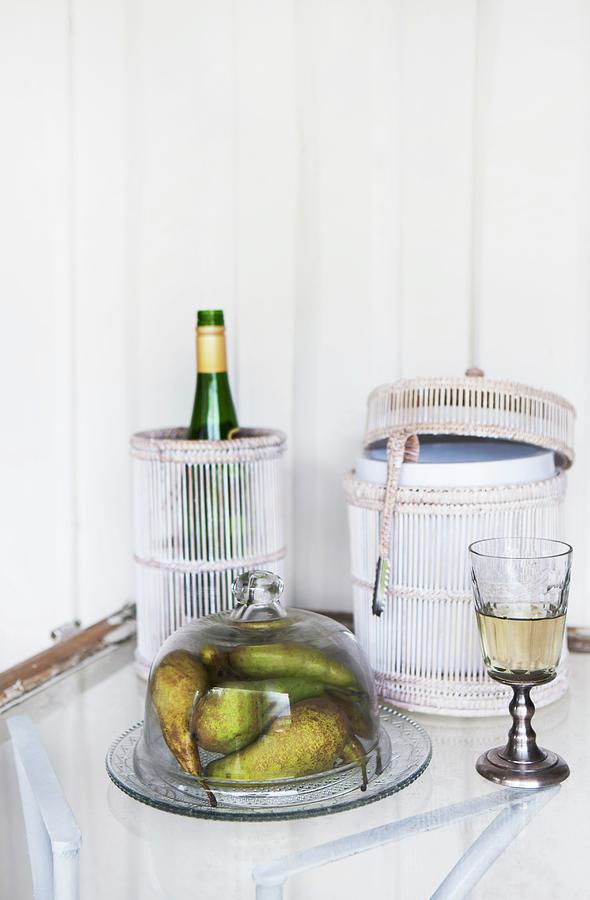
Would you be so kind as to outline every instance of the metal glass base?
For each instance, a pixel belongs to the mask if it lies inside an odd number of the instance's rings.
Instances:
[[[530,696],[532,684],[511,684],[514,693],[509,708],[513,721],[506,746],[489,750],[480,756],[476,764],[476,770],[485,778],[501,785],[534,789],[557,784],[565,780],[570,772],[567,763],[557,754],[539,747],[536,742],[536,735],[531,723],[535,708]]]
[[[570,773],[569,767],[563,758],[551,751],[546,751],[540,748],[541,752],[545,754],[545,758],[536,762],[522,763],[505,759],[503,755],[505,747],[497,747],[482,754],[477,760],[476,769],[483,777],[498,784],[512,787],[539,788],[557,784],[565,780]]]

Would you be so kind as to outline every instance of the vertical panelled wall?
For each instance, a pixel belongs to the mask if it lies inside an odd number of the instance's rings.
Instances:
[[[50,626],[71,617],[75,607],[76,558],[74,529],[75,511],[75,425],[73,411],[73,327],[71,162],[73,154],[70,109],[71,65],[67,0],[31,0],[26,4],[3,3],[0,8],[0,119],[3,128],[0,143],[0,278],[2,309],[0,335],[2,434],[0,445],[1,548],[0,583],[1,598],[0,669],[47,642]]]
[[[590,7],[582,0],[172,0],[50,0],[2,5],[0,36],[3,138],[0,148],[1,234],[0,282],[6,311],[2,336],[5,438],[1,453],[3,618],[0,641],[0,668],[45,644],[49,628],[78,614],[87,624],[132,597],[130,488],[126,438],[133,430],[187,422],[194,384],[193,317],[198,304],[226,308],[233,384],[242,422],[283,428],[290,437],[287,490],[292,599],[301,605],[338,609],[350,606],[346,519],[340,477],[359,453],[366,395],[375,384],[403,376],[459,373],[475,363],[492,376],[512,378],[562,392],[578,406],[577,463],[572,473],[564,535],[578,546],[572,620],[589,624],[587,551],[590,535],[588,481],[590,126]]]
[[[590,9],[584,1],[474,0],[349,3],[297,3],[296,24],[298,115],[302,144],[298,173],[298,251],[296,259],[295,397],[292,432],[295,466],[295,540],[297,601],[339,608],[348,602],[346,532],[341,502],[340,473],[352,464],[360,446],[366,394],[375,384],[413,375],[461,374],[468,365],[479,365],[492,377],[516,379],[563,393],[578,407],[577,463],[571,475],[563,535],[578,546],[571,621],[590,623],[588,555],[590,500],[588,489],[589,292],[590,136]]]

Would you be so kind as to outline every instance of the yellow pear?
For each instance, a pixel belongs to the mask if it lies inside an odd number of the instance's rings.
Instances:
[[[343,712],[327,698],[321,697],[302,701],[291,707],[290,715],[275,719],[266,733],[244,748],[212,762],[207,767],[206,774],[212,778],[245,781],[265,781],[283,778],[299,777],[330,770],[340,756],[349,736],[349,725]]]
[[[207,690],[207,674],[202,662],[184,650],[176,650],[167,655],[158,666],[152,677],[151,688],[151,695],[160,723],[163,736],[169,748],[182,768],[188,773],[195,776],[201,774],[201,767],[198,752],[190,730],[190,719],[195,701]]]

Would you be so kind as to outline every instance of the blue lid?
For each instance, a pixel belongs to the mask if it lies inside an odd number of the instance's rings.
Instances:
[[[502,461],[532,458],[548,454],[547,449],[529,444],[500,439],[443,435],[419,435],[420,447],[418,464],[428,464]],[[380,441],[364,452],[365,457],[375,460],[387,461],[386,441]]]

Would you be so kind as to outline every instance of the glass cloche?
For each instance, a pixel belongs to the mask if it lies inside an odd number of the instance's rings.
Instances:
[[[391,751],[387,735],[380,729],[372,672],[352,632],[331,618],[301,609],[285,608],[280,600],[284,582],[277,575],[262,570],[240,574],[233,586],[236,608],[190,622],[166,639],[151,668],[146,699],[144,730],[135,752],[135,767],[155,772],[173,788],[215,804],[260,805],[271,803],[273,793],[280,790],[282,803],[290,792],[293,804],[312,802],[319,782],[337,794],[365,789],[368,782],[388,764]]]

